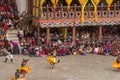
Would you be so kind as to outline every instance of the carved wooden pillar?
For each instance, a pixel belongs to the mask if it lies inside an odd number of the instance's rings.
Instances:
[[[47,28],[47,46],[49,44],[50,36],[50,28]]]
[[[76,34],[75,36],[76,32],[76,28],[74,27],[73,26],[72,33],[72,40],[75,44],[75,42]]]
[[[37,29],[38,31],[38,35],[37,44],[40,44],[40,37],[39,39],[40,35],[40,29],[39,24]]]
[[[32,14],[32,10],[33,4],[33,0],[27,0],[28,6],[27,5],[28,9],[28,11],[31,15]]]
[[[99,26],[99,43],[103,42],[102,41],[102,26]]]

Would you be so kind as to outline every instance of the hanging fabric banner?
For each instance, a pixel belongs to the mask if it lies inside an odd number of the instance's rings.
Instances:
[[[108,5],[108,10],[110,10],[110,7],[113,1],[114,0],[106,0],[106,1]]]
[[[51,0],[52,3],[54,8],[56,8],[56,6],[59,0]]]
[[[94,16],[96,22],[97,20],[97,7],[100,1],[101,0],[91,0],[92,4],[93,2],[94,8],[94,15],[95,17]]]
[[[70,7],[72,0],[66,0],[67,5],[68,5],[67,9],[70,9]]]
[[[42,6],[45,1],[46,0],[40,0],[40,9],[42,13],[43,10]]]
[[[78,0],[79,2],[82,6],[81,13],[82,11],[81,18],[82,24],[84,21],[84,10],[86,5],[88,1],[89,0]]]

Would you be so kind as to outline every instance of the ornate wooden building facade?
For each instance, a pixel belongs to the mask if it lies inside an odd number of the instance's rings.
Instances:
[[[38,27],[38,31],[39,31],[39,27],[41,28],[45,28],[47,29],[46,34],[47,32],[47,44],[49,41],[50,29],[54,27],[61,28],[59,27],[64,27],[64,31],[67,31],[66,29],[70,27],[72,28],[72,38],[73,42],[75,42],[76,32],[76,27],[83,26],[98,26],[99,28],[99,34],[98,39],[99,37],[99,42],[102,42],[102,26],[109,25],[116,25],[120,26],[120,2],[117,0],[76,0],[76,1],[80,3],[71,3],[75,0],[64,0],[65,1],[67,5],[65,6],[62,5],[64,4],[59,4],[61,0],[50,0],[50,1],[52,5],[51,7],[49,3],[47,5],[45,2],[45,0],[33,0],[32,14],[33,16],[33,24]],[[66,32],[64,33],[66,36]]]

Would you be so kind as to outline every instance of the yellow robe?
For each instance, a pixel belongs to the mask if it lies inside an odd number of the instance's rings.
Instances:
[[[28,66],[23,66],[25,67],[20,67],[19,69],[20,71],[23,70],[27,73],[30,72],[30,67]]]
[[[120,63],[117,63],[116,60],[115,60],[112,65],[115,69],[120,69]]]
[[[56,58],[53,56],[49,56],[48,58],[48,62],[51,64],[55,64],[58,63],[58,58]]]
[[[18,79],[14,78],[11,80],[26,80],[26,78],[20,78]]]

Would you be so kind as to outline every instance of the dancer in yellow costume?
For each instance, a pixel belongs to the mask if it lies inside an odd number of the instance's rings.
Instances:
[[[51,65],[53,69],[55,67],[53,66],[61,61],[56,57],[56,50],[54,50],[52,56],[51,54],[48,58],[48,61]]]
[[[112,66],[116,69],[119,69],[120,71],[120,54],[119,54],[117,59],[113,62]]]
[[[52,55],[53,56],[49,56],[48,58],[48,62],[52,65],[52,68],[54,68],[54,65],[60,62],[60,61],[57,57]]]
[[[21,64],[21,68],[20,66],[17,70],[16,68],[15,77],[11,80],[26,80],[25,75],[26,73],[30,72],[30,68],[31,67],[27,66],[27,61],[29,61],[29,59],[25,60],[24,58]]]

